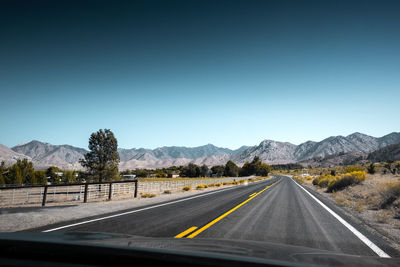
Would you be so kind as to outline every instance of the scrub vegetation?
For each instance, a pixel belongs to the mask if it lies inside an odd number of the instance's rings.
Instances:
[[[309,168],[273,171],[273,173],[288,174],[292,175],[295,180],[329,198],[361,220],[398,244],[400,243],[400,161],[390,162],[371,163],[346,166],[336,166],[328,168]]]
[[[317,176],[313,181],[313,185],[316,185],[324,188],[326,187],[327,188],[327,192],[331,193],[337,191],[342,190],[347,187],[355,184],[359,184],[360,183],[366,179],[366,173],[363,171],[350,171],[352,172],[347,172],[344,174],[337,175],[337,174],[333,175],[329,174]]]
[[[152,198],[156,196],[156,194],[148,193],[143,193],[145,194],[141,194],[141,198]]]

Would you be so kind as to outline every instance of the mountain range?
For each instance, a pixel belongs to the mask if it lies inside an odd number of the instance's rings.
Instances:
[[[306,166],[317,166],[352,163],[358,160],[366,160],[371,152],[384,148],[390,145],[400,143],[400,132],[394,132],[378,138],[357,132],[347,136],[331,136],[319,142],[309,141],[297,145],[287,142],[280,142],[266,139],[256,146],[243,146],[235,150],[215,146],[211,144],[195,147],[182,147],[176,146],[147,149],[142,148],[136,149],[118,149],[120,157],[120,169],[147,168],[158,168],[183,165],[194,163],[198,165],[205,164],[209,166],[225,164],[229,159],[240,165],[252,160],[255,156],[259,156],[262,161],[271,164],[300,163]],[[34,140],[30,142],[9,148],[0,144],[0,161],[4,161],[8,165],[15,163],[17,159],[27,158],[33,162],[35,168],[42,169],[51,166],[55,166],[65,169],[80,169],[79,159],[83,158],[87,150],[69,145],[54,145]]]

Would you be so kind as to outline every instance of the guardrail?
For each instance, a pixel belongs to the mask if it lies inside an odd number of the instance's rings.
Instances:
[[[40,204],[44,206],[48,203],[77,201],[83,201],[85,204],[89,200],[110,200],[115,197],[125,196],[129,195],[135,198],[137,197],[138,185],[138,180],[130,180],[128,181],[121,181],[97,183],[62,184],[58,185],[32,186],[0,187],[0,206],[24,204]]]

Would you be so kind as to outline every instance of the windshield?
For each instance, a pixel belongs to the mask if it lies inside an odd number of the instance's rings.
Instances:
[[[340,261],[347,265],[366,258],[387,265],[400,256],[400,134],[399,130],[400,64],[400,4],[394,1],[206,1],[1,1],[0,6],[0,86],[1,90],[0,173],[0,233],[15,233],[19,237],[55,238],[70,243],[208,253],[242,257],[327,265]]]

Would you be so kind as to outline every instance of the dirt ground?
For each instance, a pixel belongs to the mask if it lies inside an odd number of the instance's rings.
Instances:
[[[382,235],[395,247],[400,250],[400,198],[399,198],[389,205],[383,208],[382,205],[385,199],[387,192],[387,186],[400,183],[400,175],[384,174],[376,174],[372,175],[368,174],[366,180],[360,184],[347,187],[343,190],[332,193],[326,193],[326,188],[321,188],[312,184],[312,180],[308,180],[304,179],[303,184],[330,199],[334,201],[346,211],[350,214]]]

